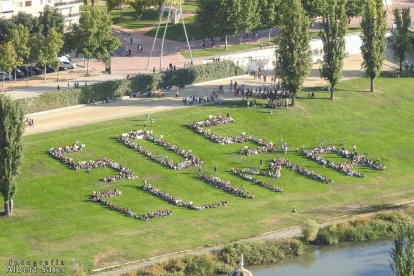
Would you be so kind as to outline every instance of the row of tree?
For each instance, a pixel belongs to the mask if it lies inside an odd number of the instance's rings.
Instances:
[[[220,36],[224,38],[226,50],[227,48],[227,37],[230,36],[240,34],[240,40],[242,33],[249,32],[260,25],[269,28],[269,43],[271,38],[271,32],[273,28],[280,27],[283,13],[283,6],[286,1],[276,0],[263,0],[259,1],[249,0],[199,0],[196,20],[198,27],[202,29],[212,36]],[[304,16],[308,17],[309,21],[308,24],[311,25],[316,17],[322,16],[326,11],[326,0],[301,0],[300,3],[304,11]],[[349,0],[344,2],[345,14],[347,19],[361,15],[363,4],[366,0]]]
[[[294,0],[280,5],[282,14],[279,25],[279,34],[277,38],[276,59],[276,74],[287,89],[295,95],[301,88],[304,81],[310,72],[312,54],[309,43],[309,31],[307,26],[309,19],[302,5],[300,0]],[[323,59],[320,70],[321,77],[330,83],[331,99],[334,98],[335,87],[340,81],[342,74],[343,62],[345,54],[345,39],[348,17],[346,10],[347,0],[324,0],[321,6],[320,14],[322,18],[320,36],[323,43]],[[374,80],[380,76],[382,66],[384,62],[387,43],[386,34],[387,29],[386,14],[382,0],[368,0],[362,7],[362,33],[361,37],[362,41],[361,51],[363,58],[362,67],[371,81],[371,91],[374,92]],[[409,8],[393,10],[395,27],[392,37],[394,53],[394,59],[400,63],[400,73],[402,70],[402,63],[407,57],[407,53],[411,47],[408,31],[411,21]]]
[[[112,35],[111,28],[112,22],[109,14],[103,10],[93,8],[82,13],[79,24],[73,26],[73,32],[63,34],[63,17],[58,11],[46,6],[43,14],[48,19],[34,17],[24,13],[20,13],[12,20],[0,20],[0,26],[8,26],[1,39],[0,50],[0,69],[10,74],[14,68],[23,64],[36,64],[40,67],[45,67],[51,65],[57,69],[60,64],[57,56],[69,53],[75,50],[77,54],[82,54],[88,62],[87,72],[89,73],[89,59],[95,58],[107,63],[110,58],[110,53],[119,47],[121,41]],[[38,24],[44,21],[48,22],[48,24]],[[46,79],[46,68],[45,69],[45,81]]]

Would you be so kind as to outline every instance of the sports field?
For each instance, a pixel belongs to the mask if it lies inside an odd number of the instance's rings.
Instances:
[[[256,108],[241,107],[241,100],[228,102],[222,106],[204,106],[152,114],[155,119],[154,127],[144,116],[117,120],[25,137],[26,153],[18,190],[14,199],[15,209],[12,217],[1,216],[0,263],[7,265],[9,259],[47,260],[53,258],[72,263],[72,257],[88,270],[181,250],[229,242],[273,230],[301,224],[307,218],[321,220],[356,211],[368,209],[413,199],[414,193],[414,156],[412,104],[414,79],[410,76],[397,79],[384,77],[376,81],[376,93],[368,93],[369,81],[364,78],[341,82],[334,101],[328,100],[328,91],[316,91],[316,99],[307,99],[307,92],[299,93],[296,108],[278,108],[270,114],[260,106],[266,100],[259,100]],[[142,129],[145,122],[157,137],[162,135],[166,141],[188,150],[205,161],[201,171],[212,176],[217,165],[217,177],[231,181],[231,185],[255,195],[259,199],[248,199],[234,196],[197,179],[198,167],[181,170],[169,169],[118,142],[123,133]],[[358,152],[364,152],[374,160],[378,157],[388,167],[385,173],[366,167],[359,167],[354,170],[365,173],[365,178],[352,177],[325,167],[293,151],[295,147],[315,148],[319,143],[339,145],[341,139],[350,151],[355,143]],[[258,147],[253,143],[219,145],[186,127],[188,122],[202,121],[220,112],[225,117],[228,112],[235,122],[227,125],[205,128],[220,136],[240,135],[244,132],[278,143],[281,136],[289,149],[287,156],[282,152],[246,156],[238,154],[241,146]],[[264,160],[264,167],[277,156],[282,157],[332,179],[334,183],[327,185],[282,167],[280,179],[258,176],[254,177],[283,189],[284,193],[273,192],[230,173],[231,168],[260,168],[260,159]],[[85,146],[84,151],[66,154],[76,161],[108,158],[130,169],[137,175],[138,179],[104,183],[103,178],[118,173],[111,169],[95,169],[89,174],[84,170],[77,171],[49,156],[48,149],[71,145],[77,141]],[[132,218],[93,201],[91,195],[93,191],[113,190],[115,187],[121,191],[123,195],[108,199],[113,204],[125,207],[138,214],[167,209],[174,211],[171,216],[144,221]],[[198,205],[228,200],[227,206],[199,211],[179,207],[140,189],[144,179],[162,191]],[[165,156],[177,162],[185,158],[149,141],[143,139],[136,142],[151,152]],[[336,162],[349,160],[330,153],[324,157]],[[294,207],[298,212],[292,214]]]

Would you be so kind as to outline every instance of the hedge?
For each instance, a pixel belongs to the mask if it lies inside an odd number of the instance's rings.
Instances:
[[[241,67],[237,66],[231,61],[221,61],[223,62],[214,63],[176,70],[138,76],[127,79],[103,82],[83,87],[41,94],[39,97],[27,99],[19,99],[23,106],[26,115],[27,114],[49,110],[86,103],[89,99],[97,101],[110,97],[115,96],[119,97],[128,95],[133,92],[140,91],[146,92],[156,90],[161,87],[177,85],[181,87],[195,83],[208,81],[245,74],[245,72]]]

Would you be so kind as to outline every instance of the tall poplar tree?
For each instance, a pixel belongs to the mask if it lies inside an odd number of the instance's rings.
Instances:
[[[363,58],[362,68],[365,70],[367,77],[369,77],[371,81],[371,86],[370,91],[374,93],[374,79],[380,76],[381,69],[385,59],[386,58],[384,53],[387,45],[386,38],[387,25],[386,16],[386,12],[384,9],[382,0],[368,0],[365,5],[361,24],[362,30],[361,38],[362,42],[361,50]]]
[[[24,112],[19,101],[13,101],[10,96],[4,95],[0,95],[0,191],[3,197],[4,201],[5,215],[12,215],[13,211],[13,196],[15,195],[17,188],[17,179],[20,173],[20,169],[22,165],[23,153],[24,149],[22,140],[25,126],[24,123]]]
[[[342,73],[343,63],[345,48],[345,36],[347,28],[347,17],[345,11],[345,0],[327,0],[325,8],[323,10],[321,26],[321,39],[323,43],[323,59],[320,70],[321,77],[329,82],[331,86],[331,99],[334,99],[334,93],[335,85],[339,83]]]
[[[261,22],[260,23],[268,28],[269,28],[268,41],[270,45],[271,36],[271,33],[272,29],[277,27],[279,25],[280,21],[280,6],[281,0],[261,0],[263,1],[259,1],[259,17]]]
[[[291,1],[282,1],[281,10],[283,15],[279,29],[280,34],[276,40],[277,44],[276,51],[276,67],[275,71],[277,76],[281,79],[282,85],[293,94],[292,104],[295,105],[295,100],[296,94],[301,88],[307,76],[309,75],[311,67],[312,55],[309,39],[309,29],[310,19],[306,16],[300,0],[293,0]]]
[[[408,30],[411,24],[410,8],[404,8],[400,9],[396,7],[393,11],[394,17],[394,23],[396,27],[393,31],[393,45],[392,47],[394,51],[394,60],[399,62],[400,66],[400,74],[402,71],[402,63],[406,60],[408,51],[410,51],[412,46],[411,43]]]

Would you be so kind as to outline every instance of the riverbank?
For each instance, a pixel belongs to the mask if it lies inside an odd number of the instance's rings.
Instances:
[[[198,254],[195,252],[179,257],[174,258],[145,267],[144,262],[142,268],[132,272],[132,271],[125,273],[129,276],[139,276],[143,275],[148,276],[171,275],[203,275],[226,274],[233,270],[237,265],[240,254],[244,254],[246,266],[250,265],[269,264],[288,258],[302,255],[305,250],[304,238],[299,227],[286,231],[277,241],[276,239],[242,241],[224,246],[216,251],[212,250]],[[393,236],[402,226],[414,223],[414,206],[403,206],[397,205],[394,209],[352,216],[329,222],[317,225],[318,229],[314,240],[309,243],[313,245],[331,245],[346,241],[358,241],[375,240]],[[111,275],[120,275],[116,271],[112,271]],[[262,236],[263,239],[268,237]]]

